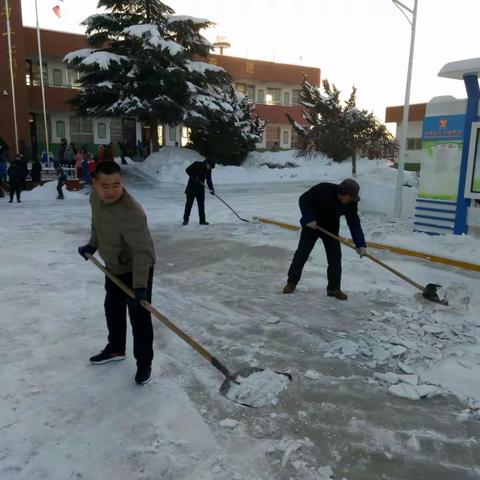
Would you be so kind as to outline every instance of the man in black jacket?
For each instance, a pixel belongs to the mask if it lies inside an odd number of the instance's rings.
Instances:
[[[328,263],[327,278],[328,276],[327,295],[345,301],[348,297],[341,289],[341,276],[342,272],[341,257],[341,246],[339,242],[317,230],[317,225],[338,236],[340,225],[340,216],[345,215],[358,254],[362,257],[366,254],[366,244],[358,213],[359,192],[360,188],[357,182],[352,179],[347,179],[340,184],[326,183],[321,183],[313,187],[302,195],[299,200],[300,209],[302,214],[301,222],[302,228],[299,244],[292,261],[288,274],[288,281],[282,292],[287,294],[293,293],[301,277],[303,268],[318,238],[323,241]]]
[[[17,203],[21,203],[20,197],[22,188],[23,188],[25,179],[24,169],[20,162],[21,156],[16,154],[16,158],[11,163],[7,171],[9,180],[10,194],[10,198],[9,203],[13,202],[14,195],[16,194]]]
[[[204,184],[206,182],[211,194],[214,195],[214,189],[211,175],[211,171],[215,166],[214,161],[207,159],[203,162],[197,161],[190,165],[186,170],[189,180],[185,191],[186,197],[186,201],[183,225],[188,225],[190,215],[193,204],[196,198],[198,206],[200,223],[202,225],[209,225],[205,216],[205,189]]]

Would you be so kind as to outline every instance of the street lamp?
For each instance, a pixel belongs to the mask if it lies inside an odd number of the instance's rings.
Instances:
[[[409,59],[404,105],[403,112],[403,116],[399,139],[400,148],[399,152],[397,178],[396,184],[394,210],[394,215],[400,219],[402,210],[402,204],[403,182],[406,151],[406,141],[408,124],[411,82],[413,66],[414,50],[416,28],[417,10],[418,0],[414,0],[413,10],[408,7],[399,0],[392,0],[393,4],[398,8],[407,19],[411,25],[411,35]],[[407,12],[411,14],[410,19]]]

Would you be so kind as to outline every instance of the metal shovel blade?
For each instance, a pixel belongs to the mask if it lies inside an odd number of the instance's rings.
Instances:
[[[220,388],[220,394],[232,401],[246,407],[254,408],[258,408],[257,406],[242,402],[228,396],[228,393],[233,384],[238,384],[242,383],[238,380],[247,378],[254,373],[266,371],[264,369],[256,367],[246,367],[232,374],[231,374],[230,378],[226,378]],[[292,379],[291,374],[284,372],[279,372],[275,371],[277,374],[286,376],[290,382]]]
[[[438,303],[442,305],[448,306],[448,302],[446,298],[442,299],[439,296],[437,292],[440,287],[441,289],[441,285],[430,283],[428,284],[427,284],[423,292],[422,296],[426,299],[435,303]]]

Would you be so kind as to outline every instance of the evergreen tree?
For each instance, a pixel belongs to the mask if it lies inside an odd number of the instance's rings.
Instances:
[[[299,134],[300,154],[306,156],[321,152],[326,154],[335,161],[340,162],[349,157],[352,157],[352,174],[356,176],[356,159],[358,153],[366,155],[370,158],[382,158],[387,151],[392,151],[396,149],[396,143],[393,136],[379,120],[372,113],[356,108],[356,90],[354,86],[348,100],[342,104],[340,97],[340,91],[326,80],[322,82],[325,95],[321,93],[320,89],[311,85],[305,77],[302,83],[302,89],[300,93],[300,105],[304,107],[303,114],[309,126],[305,128],[294,121],[292,117],[286,114],[293,127]]]
[[[248,153],[255,149],[256,144],[261,140],[264,124],[253,112],[253,107],[248,102],[246,97],[236,92],[231,85],[226,88],[212,87],[208,95],[198,89],[193,97],[196,103],[195,108],[191,108],[191,114],[186,123],[191,127],[190,146],[204,156],[224,165],[240,165]]]
[[[194,56],[206,57],[210,50],[210,43],[199,32],[211,24],[208,20],[184,16],[174,16],[171,8],[158,0],[100,0],[97,7],[105,9],[107,13],[92,15],[85,20],[87,39],[91,48],[72,52],[63,59],[82,73],[80,92],[71,102],[80,114],[90,116],[134,116],[149,125],[154,151],[158,149],[157,129],[159,124],[177,125],[191,116],[189,109],[195,101],[190,97],[195,87],[207,92],[212,88],[224,86],[230,83],[230,78],[222,68],[203,62],[193,61]]]

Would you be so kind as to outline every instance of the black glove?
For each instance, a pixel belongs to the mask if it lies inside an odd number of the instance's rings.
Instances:
[[[142,300],[148,301],[148,290],[144,288],[135,288],[134,291],[135,297],[135,301],[139,303],[140,304]]]
[[[78,249],[78,253],[86,260],[88,260],[88,258],[86,255],[87,253],[93,256],[97,249],[97,248],[89,244],[85,244],[87,245],[80,246]]]

